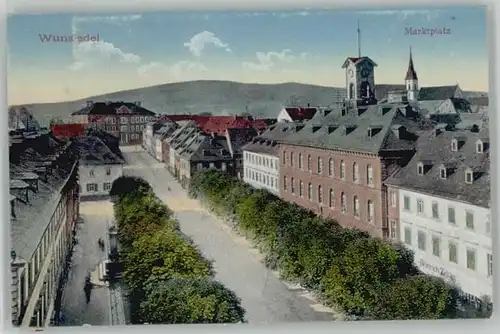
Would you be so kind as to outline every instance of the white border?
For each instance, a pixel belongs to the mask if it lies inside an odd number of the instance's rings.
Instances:
[[[0,97],[3,113],[7,115],[6,87],[6,13],[27,13],[72,12],[76,13],[89,12],[143,12],[165,10],[267,10],[343,8],[366,7],[379,5],[396,7],[405,6],[419,6],[472,5],[471,1],[436,0],[404,1],[396,1],[350,0],[346,3],[338,0],[250,0],[246,3],[228,0],[126,0],[51,0],[0,0],[0,46],[3,51],[0,55]],[[274,333],[283,331],[287,333],[315,332],[329,334],[333,331],[355,333],[434,333],[466,333],[471,332],[494,333],[500,319],[496,307],[499,303],[499,279],[494,279],[494,316],[492,320],[434,321],[364,322],[313,323],[309,322],[268,326],[244,325],[152,326],[102,327],[78,328],[58,327],[50,328],[48,332],[75,333],[84,333],[97,332],[101,333],[134,332],[163,333],[167,331],[173,332],[214,333]],[[1,267],[5,275],[0,275],[1,291],[0,315],[1,331],[16,332],[8,322],[8,295],[10,294],[8,257],[10,246],[9,234],[8,194],[8,140],[6,131],[1,131],[1,145],[0,181],[3,185],[0,205],[2,216],[1,223],[3,240],[2,245]],[[490,84],[489,88],[490,126],[499,126],[497,88],[496,79],[500,74],[494,60],[499,53],[498,28],[494,23],[500,19],[500,6],[493,7],[494,1],[482,1],[475,4],[490,4],[488,11],[488,33],[490,52]],[[499,222],[498,201],[499,178],[496,170],[492,168],[492,222]],[[500,251],[498,244],[500,228],[493,223],[493,253],[497,255],[494,259],[494,278],[499,277]],[[491,160],[493,165],[497,166],[500,146],[492,145]],[[492,142],[498,143],[496,131],[490,131]]]

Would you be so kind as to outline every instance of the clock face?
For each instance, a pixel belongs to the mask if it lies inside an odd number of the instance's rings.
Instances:
[[[365,78],[369,76],[369,70],[367,68],[363,68],[361,71],[361,76]]]
[[[353,77],[354,72],[353,71],[352,69],[349,69],[348,72],[349,77]]]

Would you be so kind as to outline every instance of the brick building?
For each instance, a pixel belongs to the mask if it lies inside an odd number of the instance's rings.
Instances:
[[[87,105],[81,109],[71,114],[74,122],[82,124],[87,128],[92,128],[101,129],[119,138],[122,145],[136,145],[142,143],[142,137],[146,124],[158,118],[155,113],[142,107],[140,102],[133,103],[120,101],[118,102],[99,102],[87,101]]]

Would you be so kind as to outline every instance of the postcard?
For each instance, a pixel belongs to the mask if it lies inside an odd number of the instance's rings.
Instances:
[[[432,8],[218,12],[180,12],[11,15],[8,19],[8,65],[11,261],[11,310],[13,326],[43,328],[49,326],[109,326],[133,324],[268,324],[291,322],[482,318],[491,316],[493,266],[490,203],[490,156],[486,6]]]

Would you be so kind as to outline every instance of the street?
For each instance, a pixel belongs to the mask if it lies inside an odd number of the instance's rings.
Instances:
[[[123,152],[128,164],[124,170],[125,175],[142,177],[151,184],[156,194],[174,211],[183,232],[193,239],[206,258],[214,260],[214,268],[216,272],[216,278],[237,294],[242,300],[242,304],[247,312],[246,317],[247,321],[252,324],[266,324],[282,322],[315,321],[333,321],[331,310],[319,304],[303,289],[286,284],[279,280],[274,272],[266,268],[262,262],[262,256],[243,238],[238,236],[233,232],[225,224],[208,213],[199,205],[198,201],[189,199],[186,192],[163,165],[159,163],[141,148],[132,149],[128,148]],[[167,187],[171,188],[170,192]]]
[[[98,248],[97,241],[99,237],[105,238],[107,231],[108,222],[112,217],[112,207],[110,201],[99,201],[95,202],[80,202],[80,212],[83,222],[77,226],[77,234],[78,242],[74,247],[73,256],[67,282],[65,286],[62,300],[61,309],[62,321],[61,326],[80,326],[84,324],[95,325],[110,325],[110,306],[109,289],[105,286],[94,285],[91,295],[90,302],[87,304],[85,300],[85,295],[83,290],[85,277],[89,272],[95,272],[97,264],[105,258],[105,252]],[[95,277],[92,281],[96,281]]]

